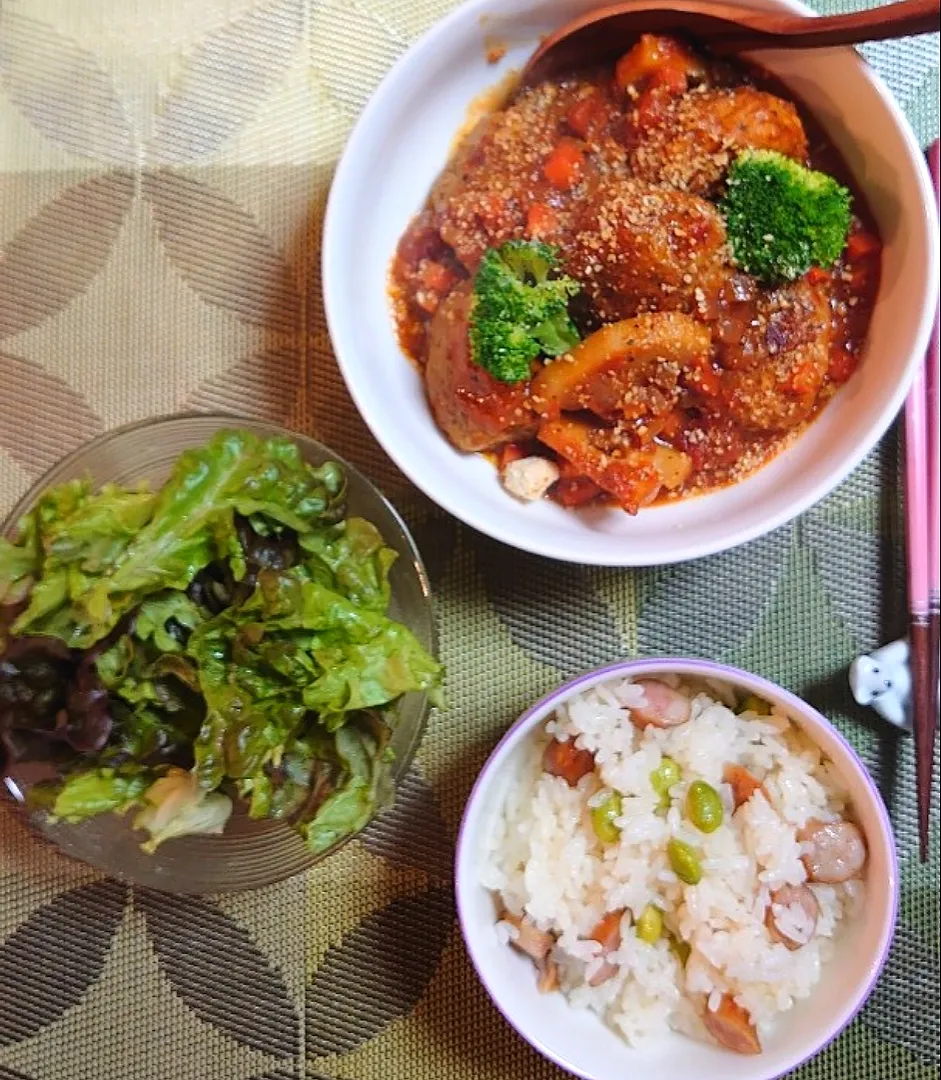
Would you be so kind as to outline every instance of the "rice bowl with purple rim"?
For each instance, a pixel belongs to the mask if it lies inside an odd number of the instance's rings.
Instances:
[[[583,677],[537,705],[511,729],[483,771],[467,808],[459,844],[457,888],[462,928],[475,964],[493,999],[525,1038],[553,1060],[581,1076],[606,1080],[642,1063],[651,1077],[746,1078],[775,1076],[811,1055],[849,1020],[870,989],[892,933],[896,884],[891,834],[875,791],[851,749],[821,716],[770,683],[721,666],[680,660],[626,663]]]

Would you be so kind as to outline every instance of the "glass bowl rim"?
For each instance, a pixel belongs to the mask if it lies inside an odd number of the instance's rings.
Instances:
[[[427,648],[439,661],[440,643],[436,604],[427,569],[412,533],[399,511],[370,478],[331,447],[310,435],[292,430],[283,424],[269,419],[216,411],[208,412],[187,410],[147,417],[108,429],[86,440],[58,459],[33,480],[0,523],[0,536],[9,537],[15,534],[18,522],[33,506],[42,492],[56,483],[59,476],[96,449],[140,431],[188,421],[200,421],[217,424],[219,430],[244,428],[257,432],[267,428],[270,437],[278,435],[293,441],[303,450],[304,444],[321,452],[357,480],[372,497],[376,498],[399,530],[427,612],[428,632]],[[412,764],[426,732],[429,718],[435,707],[427,691],[422,692],[414,732],[394,769],[393,784],[396,791]],[[265,885],[274,884],[309,870],[338,852],[351,840],[362,834],[362,830],[342,839],[321,853],[310,855],[301,866],[286,867],[284,872],[265,880]],[[46,835],[22,802],[6,792],[0,792],[0,798],[23,815],[32,831],[61,851],[54,838]],[[265,886],[248,883],[214,890],[221,893],[234,893]],[[116,868],[86,863],[113,876],[123,877]],[[384,807],[369,822],[375,822],[390,807]],[[184,894],[189,890],[173,887],[172,892]],[[191,890],[190,895],[204,895],[205,890]],[[62,851],[65,857],[82,860],[78,856]],[[273,821],[269,824],[290,828],[286,823]]]

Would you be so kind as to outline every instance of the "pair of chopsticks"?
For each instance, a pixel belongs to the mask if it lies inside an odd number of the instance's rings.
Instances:
[[[939,317],[937,312],[932,337],[923,365],[918,370],[905,407],[905,470],[907,542],[910,624],[910,656],[920,852],[922,862],[928,858],[934,744],[938,726],[939,642],[941,570],[941,460],[941,433],[939,429],[939,381]],[[939,144],[937,140],[926,153],[937,199],[939,191]]]

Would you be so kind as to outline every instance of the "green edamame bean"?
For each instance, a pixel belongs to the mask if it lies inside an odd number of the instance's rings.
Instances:
[[[642,912],[636,924],[636,934],[639,940],[652,945],[658,941],[663,931],[663,917],[659,909],[653,905],[647,905]]]
[[[696,885],[702,880],[702,869],[699,855],[693,847],[681,840],[675,838],[670,840],[667,846],[667,852],[672,870],[680,880],[689,885]]]
[[[681,780],[681,771],[677,763],[671,758],[666,756],[661,759],[660,766],[650,774],[650,781],[654,790],[659,796],[659,809],[669,809],[670,802],[669,789]]]
[[[771,714],[771,705],[756,695],[748,695],[743,701],[737,711],[739,715],[746,712],[751,712],[763,716]]]
[[[597,837],[604,843],[615,843],[620,835],[620,829],[615,823],[615,819],[620,816],[622,804],[621,796],[616,792],[612,791],[601,803],[591,809],[592,826]]]
[[[703,833],[712,833],[722,824],[724,812],[720,796],[714,788],[703,780],[697,780],[692,783],[688,789],[686,801],[686,810],[687,816],[693,825]]]

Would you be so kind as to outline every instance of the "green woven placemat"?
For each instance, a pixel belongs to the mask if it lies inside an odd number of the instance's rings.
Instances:
[[[273,419],[319,436],[364,469],[404,509],[434,576],[452,707],[433,722],[394,811],[321,868],[265,891],[218,899],[177,899],[124,887],[62,858],[0,809],[0,1080],[551,1080],[562,1075],[523,1044],[496,1013],[469,967],[454,922],[450,869],[455,829],[473,777],[503,729],[525,706],[569,674],[621,656],[670,652],[719,658],[753,669],[803,694],[841,726],[874,773],[892,812],[902,862],[903,902],[895,947],[873,997],[851,1029],[796,1075],[803,1080],[929,1080],[938,1075],[939,983],[938,822],[929,866],[917,862],[911,743],[852,704],[844,677],[852,656],[905,632],[902,542],[895,433],[832,497],[795,523],[740,550],[690,565],[642,572],[580,569],[523,556],[467,530],[420,499],[382,455],[352,410],[330,354],[320,300],[318,237],[332,167],[358,111],[393,59],[450,5],[442,0],[0,0],[0,513],[58,456],[105,427],[185,408],[225,409]],[[866,53],[896,93],[924,144],[939,134],[937,38],[873,46]]]

